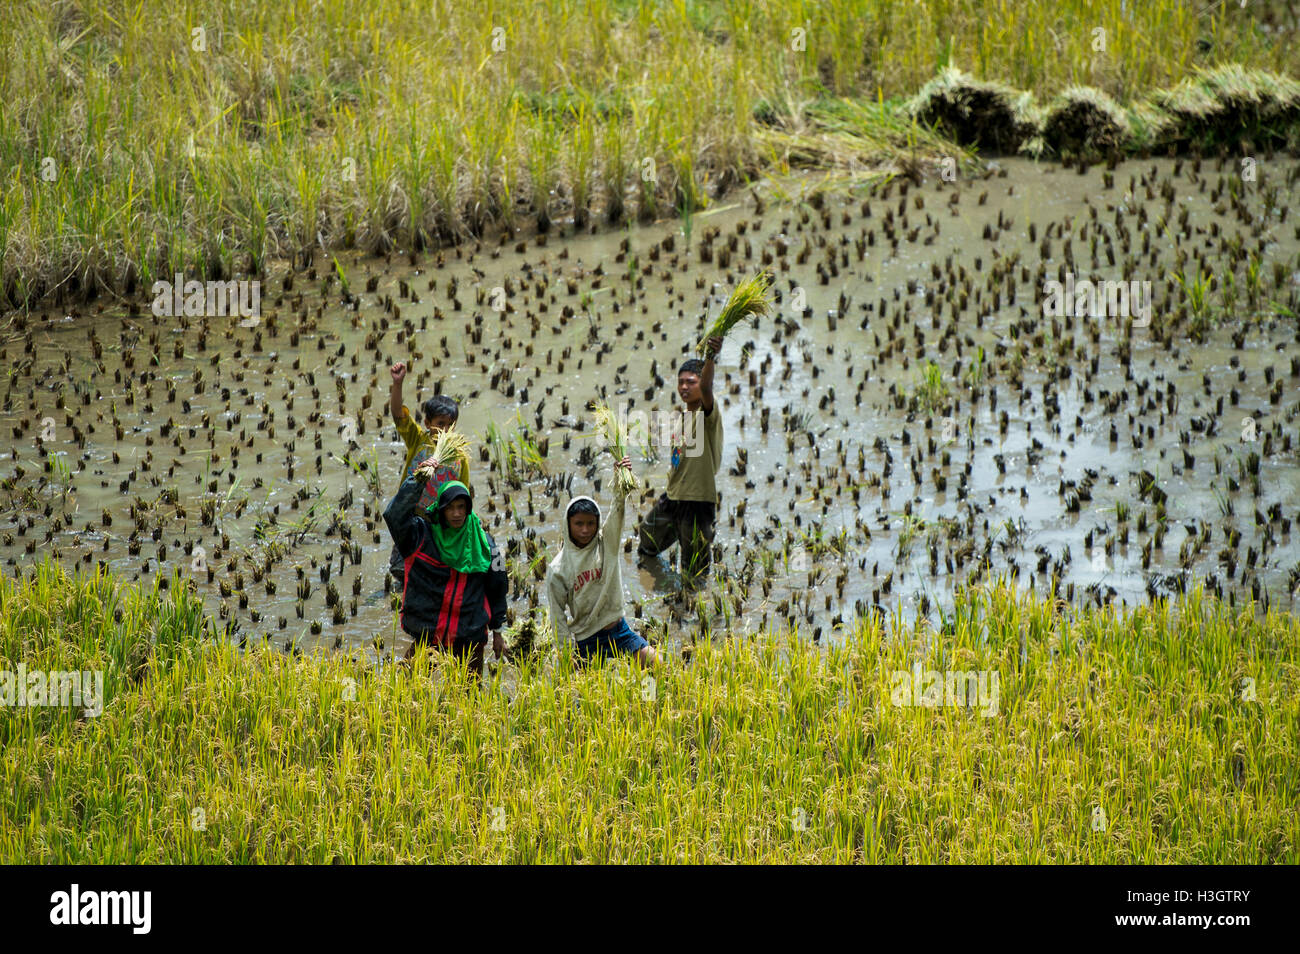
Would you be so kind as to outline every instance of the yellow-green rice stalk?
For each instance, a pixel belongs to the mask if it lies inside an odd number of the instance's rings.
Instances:
[[[716,319],[712,323],[697,349],[702,353],[706,350],[708,338],[725,337],[735,325],[743,321],[752,321],[771,313],[772,301],[768,293],[773,277],[765,268],[736,287]]]
[[[628,436],[625,422],[605,404],[598,404],[592,409],[598,433],[604,436],[606,442],[616,462],[627,456]],[[639,480],[633,471],[615,466],[615,481],[619,494],[626,495],[639,486]]]
[[[449,466],[468,457],[469,447],[469,439],[453,426],[441,430],[435,439],[433,452],[425,461],[434,469]]]

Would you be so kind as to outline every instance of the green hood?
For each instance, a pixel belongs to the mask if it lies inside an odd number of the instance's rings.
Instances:
[[[468,488],[461,481],[446,481],[440,489],[437,504],[427,508],[431,533],[443,561],[458,572],[467,573],[485,573],[491,566],[490,542],[476,513],[471,509],[462,527],[457,530],[447,526],[442,512],[449,503],[462,497],[471,502]]]

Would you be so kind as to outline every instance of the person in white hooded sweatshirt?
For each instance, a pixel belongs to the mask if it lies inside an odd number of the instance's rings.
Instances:
[[[550,614],[556,635],[557,647],[561,652],[572,641],[581,660],[621,652],[634,654],[639,663],[653,665],[656,661],[655,652],[645,639],[631,631],[623,614],[623,597],[619,545],[624,524],[626,494],[618,491],[615,479],[615,504],[610,518],[601,526],[599,507],[591,497],[579,496],[570,501],[565,514],[565,536],[559,553],[549,564],[547,583]],[[631,468],[630,458],[624,457],[615,467]]]

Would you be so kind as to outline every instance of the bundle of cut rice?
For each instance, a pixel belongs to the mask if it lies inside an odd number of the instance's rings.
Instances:
[[[453,426],[441,430],[435,439],[432,453],[422,462],[421,466],[434,470],[455,465],[460,461],[468,457],[469,439]]]
[[[1152,96],[1153,105],[1171,117],[1176,129],[1166,132],[1165,140],[1192,143],[1201,148],[1235,145],[1243,141],[1251,141],[1256,145],[1279,144],[1295,137],[1300,121],[1300,83],[1285,76],[1260,70],[1248,70],[1237,64],[1226,64],[1188,77],[1171,89],[1159,91]]]
[[[626,495],[639,485],[639,480],[633,472],[624,468],[617,467],[617,462],[622,460],[627,454],[628,436],[625,422],[605,404],[597,404],[593,409],[597,432],[603,435],[616,462],[615,475],[618,491]]]
[[[736,286],[721,312],[707,331],[697,349],[702,353],[706,350],[708,339],[715,337],[724,338],[741,321],[755,321],[758,317],[770,315],[773,301],[767,292],[774,278],[771,273],[765,269]]]
[[[954,139],[958,144],[1007,154],[1014,153],[1024,141],[1037,134],[1033,119],[1032,96],[1000,83],[977,80],[955,67],[948,67],[923,87],[908,103],[907,112],[914,119]]]
[[[1128,119],[1122,107],[1102,91],[1089,87],[1072,87],[1062,92],[1048,108],[1042,127],[1042,135],[1046,145],[1061,155],[1074,155],[1088,157],[1107,157],[1115,154],[1130,140],[1132,133]]]

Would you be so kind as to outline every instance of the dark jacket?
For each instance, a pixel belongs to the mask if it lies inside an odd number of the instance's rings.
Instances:
[[[496,630],[505,624],[508,582],[502,551],[488,535],[493,567],[484,573],[460,573],[443,562],[425,516],[415,509],[426,483],[415,476],[406,479],[384,512],[384,519],[404,561],[405,571],[401,622],[403,630],[413,637],[450,649],[454,640],[484,642],[489,628]]]

